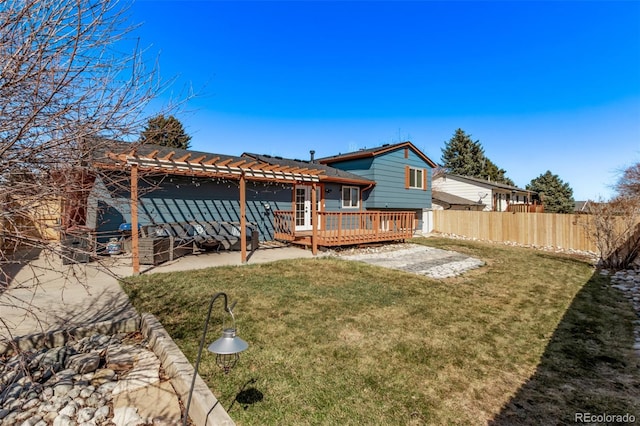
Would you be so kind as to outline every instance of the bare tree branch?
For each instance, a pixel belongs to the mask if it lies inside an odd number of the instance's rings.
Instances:
[[[94,169],[92,160],[108,146],[110,140],[137,140],[146,119],[144,109],[152,99],[169,85],[161,80],[155,68],[147,69],[132,33],[133,27],[127,22],[126,9],[118,0],[5,0],[0,8],[0,295],[8,285],[22,285],[13,281],[16,267],[23,267],[28,259],[17,254],[22,251],[35,251],[48,260],[38,268],[59,269],[60,256],[69,256],[58,244],[51,244],[49,236],[64,227],[84,224],[86,217],[86,199],[96,177],[104,175],[102,171]],[[126,186],[126,175],[110,173],[102,177],[112,185]],[[72,267],[68,273],[69,279],[78,279]],[[26,311],[31,310],[28,300],[22,300]],[[34,270],[32,276],[37,284],[39,273]],[[55,221],[60,217],[65,218],[61,224]],[[131,52],[126,52],[127,45],[131,45]]]

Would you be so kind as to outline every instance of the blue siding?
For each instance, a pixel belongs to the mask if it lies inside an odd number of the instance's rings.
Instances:
[[[351,160],[333,163],[330,166],[351,172],[375,181],[375,187],[371,190],[365,205],[367,209],[412,209],[419,210],[431,207],[431,196],[432,168],[410,148],[408,158],[404,158],[404,146],[396,150],[371,158]],[[407,165],[413,168],[426,169],[427,173],[427,190],[410,188],[405,189],[405,169]]]
[[[151,191],[140,181],[138,212],[138,220],[141,225],[156,223],[197,220],[233,221],[240,222],[239,190],[237,181],[221,182],[213,182],[207,179],[196,179],[177,177],[164,179],[159,187]],[[271,185],[248,182],[246,196],[246,215],[247,221],[257,224],[261,240],[272,240],[274,227],[273,218],[273,210],[291,210],[292,186],[279,184]],[[95,186],[89,201],[90,208],[97,210],[89,226],[93,226],[101,233],[105,235],[116,230],[121,223],[131,223],[130,192],[106,187],[100,183]]]
[[[358,208],[342,208],[342,187],[345,185],[339,184],[332,183],[330,184],[325,184],[325,211],[338,211],[342,210],[346,211],[355,212],[361,210]],[[363,205],[363,209],[366,209],[368,204],[368,198],[370,194],[370,191],[367,191],[361,194]],[[346,185],[347,186],[356,186],[354,185]]]
[[[374,169],[373,164],[374,158],[361,158],[363,159],[358,159],[339,162],[330,164],[332,167],[353,173],[368,179],[374,180]]]
[[[340,210],[341,206],[341,185],[333,184],[325,184],[325,211],[336,211]]]

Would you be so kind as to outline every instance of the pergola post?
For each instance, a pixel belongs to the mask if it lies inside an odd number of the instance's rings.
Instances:
[[[239,187],[240,193],[240,219],[241,257],[241,262],[244,264],[247,260],[247,244],[246,237],[247,239],[246,216],[246,180],[243,172],[240,176],[240,183]]]
[[[318,246],[317,242],[318,232],[318,220],[317,215],[318,217],[317,204],[317,185],[314,181],[312,184],[312,191],[311,198],[312,210],[311,214],[312,214],[311,220],[312,228],[312,253],[314,256],[317,255]]]
[[[133,163],[131,167],[131,224],[132,228],[131,232],[132,238],[132,259],[133,275],[138,275],[140,272],[139,245],[138,218],[138,164]]]

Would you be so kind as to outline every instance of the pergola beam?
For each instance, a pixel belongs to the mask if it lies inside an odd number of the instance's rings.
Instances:
[[[183,156],[175,160],[177,162],[187,162],[187,160],[191,157],[191,153],[188,153]]]
[[[312,184],[312,222],[313,230],[312,247],[313,253],[317,254],[317,203],[316,188],[323,170],[286,166],[272,165],[267,163],[229,158],[222,160],[217,156],[205,161],[206,155],[191,159],[190,152],[174,160],[175,150],[162,157],[157,157],[159,150],[155,150],[151,153],[143,156],[133,151],[117,154],[110,152],[106,156],[118,162],[116,164],[96,163],[95,165],[103,169],[121,171],[123,165],[130,165],[131,191],[132,259],[133,275],[140,274],[138,216],[138,185],[139,173],[143,172],[162,173],[169,175],[173,175],[215,179],[219,178],[235,180],[239,182],[241,241],[241,260],[243,264],[247,262],[246,193],[246,180],[275,183],[300,184]]]

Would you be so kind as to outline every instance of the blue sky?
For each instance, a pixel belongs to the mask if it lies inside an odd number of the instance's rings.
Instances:
[[[232,155],[254,152],[308,160],[311,148],[320,157],[409,139],[435,162],[440,162],[441,149],[459,127],[484,146],[485,154],[521,187],[550,169],[573,188],[575,199],[608,197],[619,170],[640,160],[640,2],[636,1],[411,1],[319,1],[251,2],[136,0],[130,11],[132,21],[143,24],[135,32],[150,62],[158,60],[162,77],[176,79],[171,89],[161,95],[156,106],[193,88],[196,95],[177,116],[192,138],[192,149]]]

